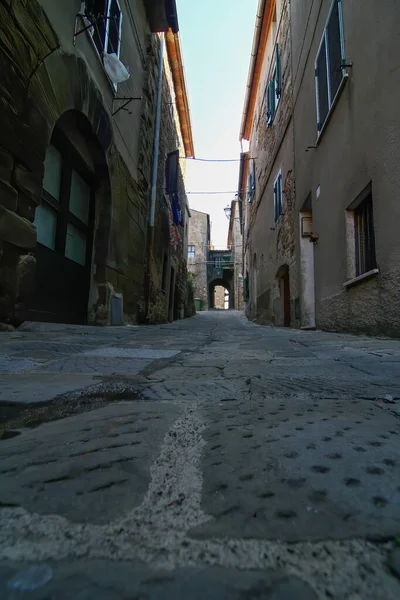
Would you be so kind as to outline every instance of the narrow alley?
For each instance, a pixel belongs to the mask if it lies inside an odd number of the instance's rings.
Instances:
[[[29,322],[0,338],[0,598],[113,600],[118,599],[228,599],[261,598],[276,600],[352,599],[399,600],[400,555],[395,541],[400,532],[400,341],[321,332],[261,327],[246,320],[242,313],[234,311],[211,311],[167,325],[102,328]]]

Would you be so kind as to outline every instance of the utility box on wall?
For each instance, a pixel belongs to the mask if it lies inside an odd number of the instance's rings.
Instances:
[[[123,325],[123,295],[119,293],[115,293],[112,297],[111,312],[111,325],[115,326],[119,326]]]

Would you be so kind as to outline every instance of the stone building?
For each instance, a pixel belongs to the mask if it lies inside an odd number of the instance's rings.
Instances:
[[[244,310],[243,291],[243,245],[241,208],[242,210],[242,202],[236,199],[231,202],[229,217],[229,223],[227,247],[231,250],[233,266],[233,277],[234,297],[233,308],[236,310]]]
[[[188,252],[188,270],[192,275],[193,281],[194,297],[200,300],[201,310],[208,310],[210,306],[209,301],[208,276],[209,257],[210,247],[210,215],[203,212],[190,209],[191,217],[189,223]]]
[[[245,270],[245,294],[249,316],[263,323],[396,336],[400,336],[400,239],[397,233],[400,211],[397,195],[400,184],[400,131],[398,123],[399,89],[392,74],[397,67],[400,44],[396,29],[400,16],[399,3],[386,3],[384,8],[370,0],[362,3],[343,0],[322,0],[317,7],[312,1],[260,0],[240,139],[249,140],[249,152],[242,154],[239,189],[243,203]]]
[[[243,207],[243,232],[246,308],[248,317],[264,324],[294,326],[299,324],[296,308],[296,299],[298,294],[296,273],[293,162],[292,77],[289,3],[284,0],[259,0],[249,75],[240,135],[240,141],[249,140],[249,153],[242,154],[240,171],[239,198]]]
[[[400,336],[400,238],[397,230],[400,219],[400,131],[399,120],[400,90],[395,73],[399,66],[400,42],[399,34],[400,6],[398,2],[323,0],[320,7],[313,7],[311,0],[291,3],[293,67],[294,137],[296,192],[296,228],[300,241],[297,259],[302,299],[302,324],[330,330],[393,336]]]
[[[173,295],[172,311],[168,315],[154,308],[155,300],[150,280],[160,260],[153,247],[153,239],[166,229],[167,278],[173,261],[176,273],[186,271],[183,218],[177,228],[182,250],[171,258],[169,230],[159,215],[162,196],[167,204],[180,198],[180,209],[187,213],[182,168],[178,168],[173,199],[162,192],[166,154],[179,149],[179,158],[194,154],[179,42],[176,9],[172,0],[139,0],[133,4],[127,0],[29,0],[0,0],[1,61],[0,114],[0,321],[16,325],[26,319],[80,323],[104,324],[158,320],[182,315],[186,291],[175,274],[165,293]],[[165,47],[162,33],[168,32]]]

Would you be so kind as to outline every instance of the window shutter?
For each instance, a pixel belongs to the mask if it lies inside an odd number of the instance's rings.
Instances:
[[[252,201],[252,190],[253,186],[252,177],[252,171],[250,171],[248,175],[248,181],[247,192],[248,202],[251,203]]]
[[[276,97],[279,98],[281,97],[281,60],[279,46],[280,45],[276,44],[275,55],[276,53],[276,81],[275,83]]]
[[[167,155],[166,164],[166,194],[178,194],[178,184],[179,162],[179,150],[175,151]]]
[[[335,0],[327,27],[328,60],[329,64],[329,73],[331,104],[333,101],[343,78],[342,65],[342,58],[341,33],[339,9],[339,4],[338,0]]]
[[[255,161],[253,158],[252,163],[252,189],[251,187],[252,195],[252,200],[253,198],[255,193],[256,185],[256,172],[255,165]]]
[[[283,211],[282,200],[282,175],[279,175],[278,180],[278,213],[279,211],[278,217],[282,215]]]
[[[274,80],[270,80],[268,84],[267,91],[267,126],[271,125],[273,120],[275,109],[275,84]]]
[[[326,52],[326,41],[324,37],[323,43],[321,45],[319,53],[316,62],[316,77],[317,99],[318,127],[318,131],[321,130],[329,111],[329,99],[327,75]]]
[[[277,185],[277,181],[275,181],[274,186],[274,222],[276,223],[278,219],[277,212],[278,214],[277,207],[278,201],[278,197],[277,192],[278,194]]]
[[[266,90],[266,112],[267,122],[267,126],[271,126],[270,125],[272,121],[271,102],[270,93],[270,83],[269,81]]]

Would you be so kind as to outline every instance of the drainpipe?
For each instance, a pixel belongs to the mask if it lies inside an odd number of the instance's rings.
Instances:
[[[153,154],[153,163],[152,178],[151,195],[150,218],[149,226],[153,228],[154,227],[155,213],[155,209],[157,186],[158,162],[160,133],[162,94],[163,70],[164,39],[164,33],[161,36],[159,63],[159,72],[157,96],[157,107],[155,128],[155,132]]]
[[[155,210],[157,191],[157,184],[160,131],[161,122],[162,102],[163,65],[164,43],[164,34],[161,35],[159,58],[159,72],[157,94],[156,117],[153,150],[153,163],[151,181],[150,212],[148,225],[147,248],[147,270],[145,280],[145,308],[144,310],[146,322],[149,318],[151,274],[150,273],[150,267],[154,234]]]

